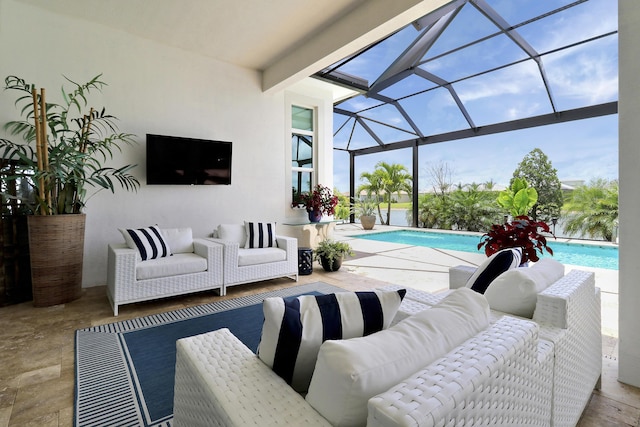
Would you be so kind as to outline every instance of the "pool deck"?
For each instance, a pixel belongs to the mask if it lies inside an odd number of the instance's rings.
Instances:
[[[357,234],[408,229],[404,227],[375,225],[374,230],[364,231],[360,224],[347,224],[336,224],[333,236],[334,240],[347,241],[356,253],[354,257],[346,258],[342,266],[352,273],[390,283],[436,293],[448,290],[448,267],[459,265],[478,265],[487,257],[482,253],[473,253],[416,246],[405,244],[382,242],[352,237]],[[618,338],[618,270],[613,270],[571,265],[566,264],[566,271],[573,269],[595,271],[596,285],[601,289],[602,307],[602,334],[614,338]],[[558,239],[558,241],[570,241],[570,239]]]

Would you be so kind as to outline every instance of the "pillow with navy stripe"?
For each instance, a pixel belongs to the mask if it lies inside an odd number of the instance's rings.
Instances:
[[[487,289],[493,280],[503,273],[511,269],[519,267],[521,263],[522,253],[522,248],[506,248],[495,253],[485,260],[476,270],[466,283],[466,287],[470,288],[475,291],[484,294]]]
[[[342,292],[318,296],[310,295],[283,298],[275,297],[265,299],[263,303],[264,321],[258,352],[260,359],[271,368],[298,392],[303,393],[307,391],[315,365],[320,346],[325,340],[338,340],[365,336],[388,328],[395,315],[407,290],[402,289],[395,291]]]
[[[245,230],[247,238],[244,248],[261,248],[276,247],[276,232],[275,234],[276,223],[249,222],[245,221]]]
[[[172,255],[168,244],[166,240],[163,236],[158,226],[151,226],[146,228],[134,229],[119,229],[123,236],[128,247],[132,249],[136,249],[142,261],[147,260],[165,257]]]

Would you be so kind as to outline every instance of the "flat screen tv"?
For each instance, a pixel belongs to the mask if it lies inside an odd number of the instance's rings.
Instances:
[[[147,134],[146,140],[147,184],[152,185],[231,185],[232,143],[230,142]]]

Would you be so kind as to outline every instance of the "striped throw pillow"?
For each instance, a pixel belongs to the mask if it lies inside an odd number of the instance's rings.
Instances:
[[[146,228],[134,229],[122,229],[120,230],[129,248],[133,249],[137,249],[139,256],[142,261],[164,257],[171,255],[171,251],[167,242],[163,236],[158,226],[151,226]]]
[[[283,298],[268,298],[263,301],[264,321],[258,355],[262,361],[270,367],[299,393],[307,392],[321,344],[327,340],[337,340],[364,336],[388,328],[395,315],[407,290],[402,289],[394,291],[343,292],[317,296],[311,295]]]
[[[245,244],[245,248],[261,248],[276,247],[276,232],[275,234],[276,223],[249,222],[245,221],[245,230],[247,238]]]
[[[519,267],[522,256],[522,248],[506,248],[495,253],[485,260],[476,270],[466,283],[466,287],[470,288],[475,291],[484,294],[492,281],[500,275],[508,270]]]

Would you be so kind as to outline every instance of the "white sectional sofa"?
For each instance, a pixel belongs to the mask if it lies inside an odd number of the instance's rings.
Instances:
[[[207,239],[224,247],[223,276],[224,280],[223,295],[226,294],[226,289],[231,286],[282,277],[288,277],[296,281],[298,280],[298,246],[295,238],[273,234],[273,246],[262,245],[265,247],[247,247],[247,223],[244,224],[220,224],[213,234],[213,238]],[[276,224],[272,224],[274,232]]]
[[[575,425],[600,377],[601,365],[600,300],[593,273],[573,270],[538,295],[533,320],[492,311],[489,326],[409,376],[398,378],[395,386],[368,399],[367,420],[355,425],[380,426],[443,426],[447,425],[564,426]],[[178,341],[174,409],[174,426],[241,426],[292,425],[321,426],[332,425],[302,395],[298,394],[227,330],[224,329]],[[440,302],[445,297],[409,289],[396,316],[396,322],[422,313]]]
[[[224,294],[223,279],[223,246],[207,239],[193,238],[191,228],[159,229],[171,253],[152,259],[141,260],[140,252],[135,248],[135,243],[109,244],[108,251],[107,294],[113,310],[114,316],[118,316],[118,307],[125,304],[208,290],[219,290],[220,294]]]

